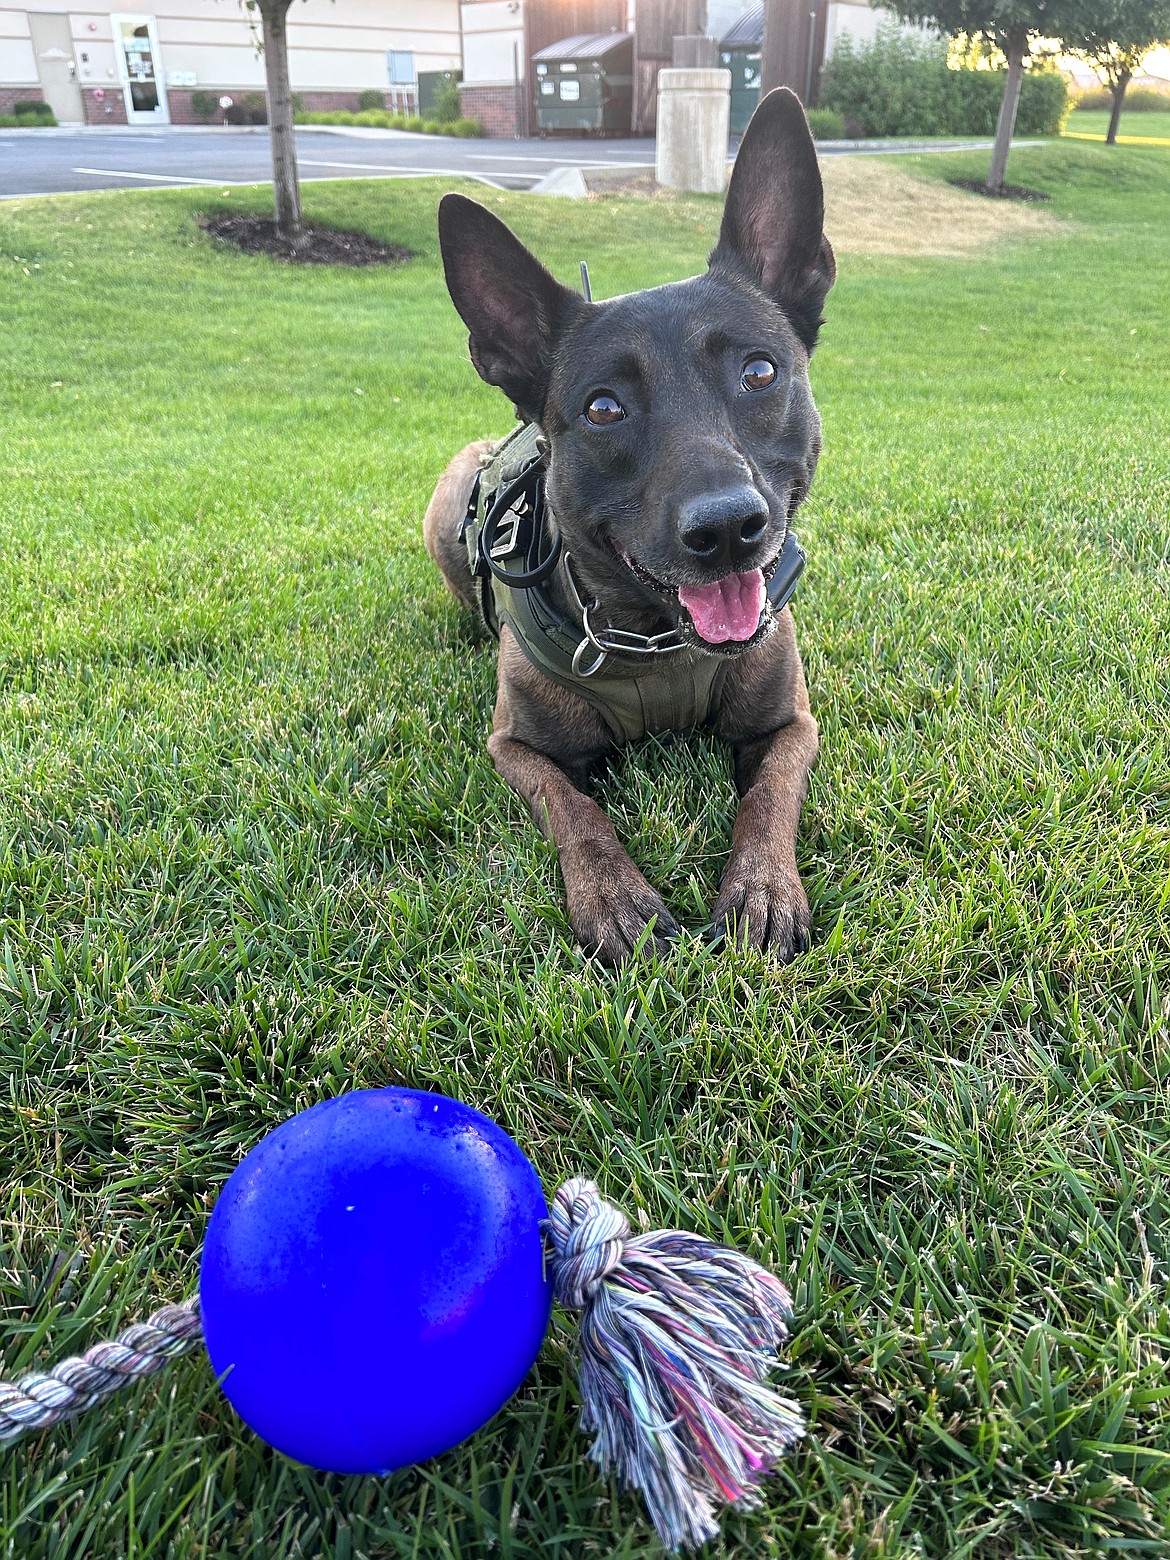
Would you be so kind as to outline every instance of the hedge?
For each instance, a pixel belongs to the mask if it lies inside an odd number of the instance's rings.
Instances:
[[[1123,98],[1123,112],[1127,114],[1135,112],[1170,112],[1170,90],[1160,88],[1130,87]],[[1073,106],[1076,110],[1111,111],[1114,101],[1111,92],[1105,87],[1087,89],[1076,100]]]
[[[871,43],[858,47],[847,34],[840,40],[822,78],[819,105],[841,113],[849,133],[872,137],[953,136],[991,136],[995,131],[1004,85],[1004,74],[999,71],[948,68],[945,41],[905,34],[895,27],[882,26]],[[1066,80],[1055,70],[1030,70],[1024,76],[1015,133],[1025,135],[1059,135],[1070,108]]]
[[[354,112],[340,110],[325,112],[303,112],[295,115],[297,124],[310,125],[338,125],[393,129],[463,138],[481,137],[484,133],[482,124],[477,119],[461,118],[450,121],[424,119],[418,116],[392,113],[382,110],[373,110]]]

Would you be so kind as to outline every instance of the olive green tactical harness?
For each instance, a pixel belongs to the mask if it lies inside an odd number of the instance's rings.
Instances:
[[[583,602],[556,522],[545,523],[544,482],[548,444],[538,424],[522,424],[490,453],[478,473],[461,528],[484,622],[496,638],[505,623],[530,662],[547,677],[587,701],[603,719],[617,744],[629,743],[648,733],[679,730],[710,721],[718,705],[723,681],[731,662],[727,657],[694,650],[674,628],[651,637],[591,623],[597,603]],[[768,584],[768,600],[778,613],[791,596],[804,563],[804,554],[790,531],[779,565]],[[558,568],[580,620],[575,622],[560,610],[543,587]]]

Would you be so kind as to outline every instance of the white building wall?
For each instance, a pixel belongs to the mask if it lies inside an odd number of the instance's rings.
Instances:
[[[526,72],[523,0],[483,0],[483,3],[462,3],[463,57],[464,84],[479,86],[511,86],[516,79],[517,68],[522,81]]]
[[[37,86],[39,78],[26,12],[0,10],[0,84],[16,86]]]
[[[459,0],[296,0],[289,19],[290,74],[294,90],[349,91],[388,86],[386,50],[413,50],[416,71],[456,69],[460,66]],[[156,0],[139,11],[128,4],[122,14],[152,15],[157,23],[161,72],[167,80],[173,71],[195,76],[194,86],[261,88],[264,82],[263,60],[256,52],[251,14],[233,0]],[[93,86],[119,84],[110,12],[73,12],[67,0],[34,0],[31,5],[13,5],[11,0],[0,0],[0,85],[37,85],[39,78],[29,36],[27,10],[70,15],[79,84]]]

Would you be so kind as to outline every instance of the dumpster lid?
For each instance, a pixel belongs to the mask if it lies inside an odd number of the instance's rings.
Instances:
[[[558,61],[567,59],[594,58],[602,56],[624,45],[631,45],[633,34],[615,31],[601,34],[578,35],[563,39],[538,51],[531,57],[535,60]]]
[[[762,4],[753,7],[745,12],[721,40],[719,46],[725,49],[763,44],[764,8]]]

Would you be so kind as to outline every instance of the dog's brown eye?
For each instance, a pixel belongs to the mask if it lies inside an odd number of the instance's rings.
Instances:
[[[605,426],[621,420],[625,417],[625,411],[617,399],[605,391],[593,396],[586,405],[585,416],[592,423],[599,426]]]
[[[776,367],[769,359],[761,357],[748,360],[745,364],[741,376],[741,385],[748,390],[759,390],[772,384],[776,377]]]

